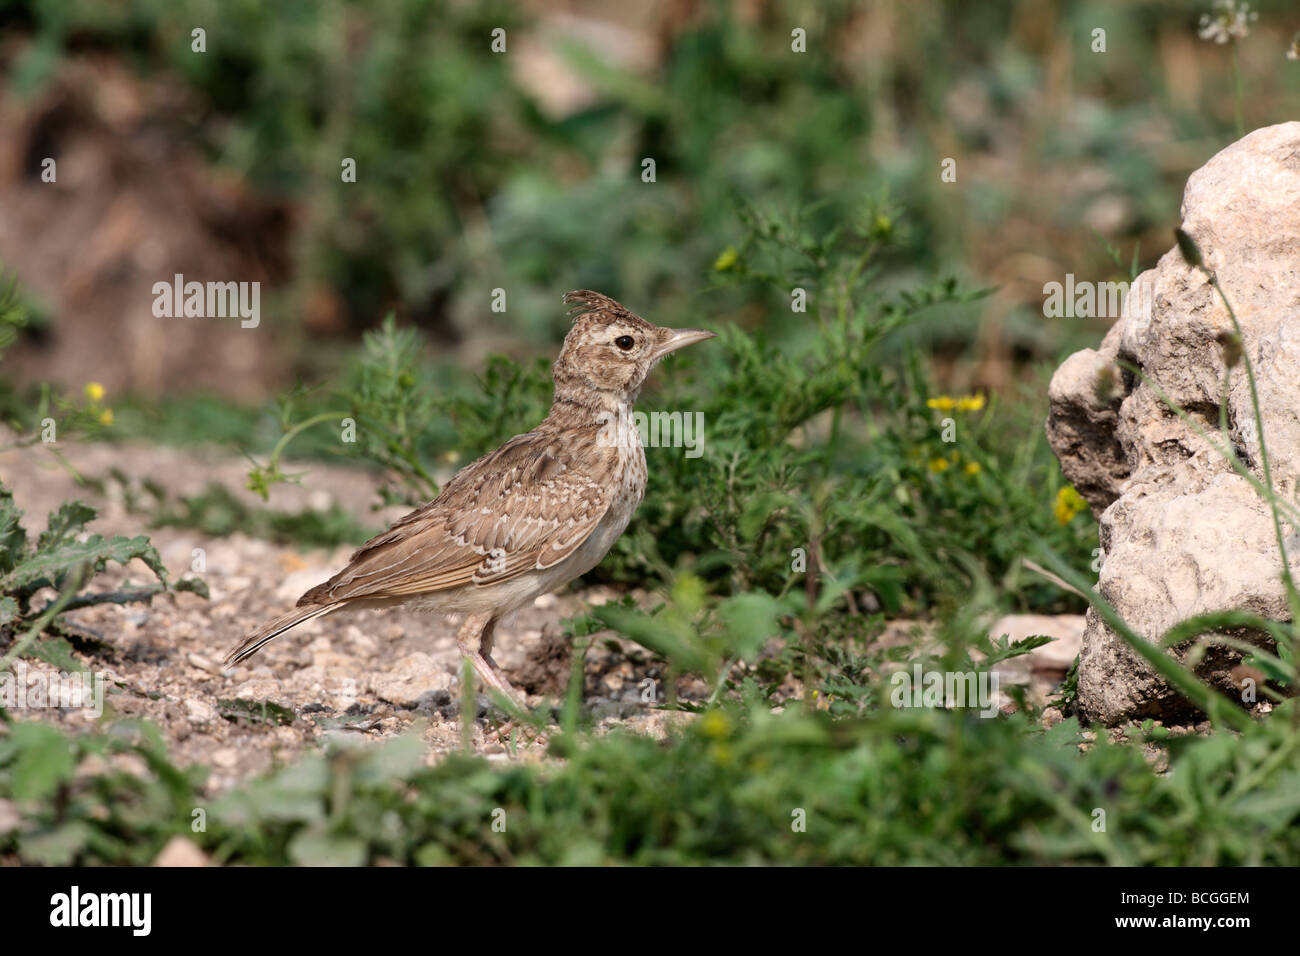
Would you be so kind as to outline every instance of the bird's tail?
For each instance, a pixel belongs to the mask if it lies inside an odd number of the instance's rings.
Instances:
[[[297,607],[260,628],[248,636],[228,654],[225,660],[225,666],[231,666],[253,655],[266,644],[284,632],[304,622],[341,608],[343,603],[324,605],[309,605]]]

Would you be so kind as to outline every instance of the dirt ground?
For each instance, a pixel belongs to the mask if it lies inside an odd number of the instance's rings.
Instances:
[[[90,638],[76,651],[88,668],[104,677],[106,713],[147,719],[161,729],[175,762],[209,767],[208,789],[213,794],[337,738],[382,740],[422,722],[430,762],[461,748],[460,673],[454,622],[433,613],[399,610],[334,614],[298,627],[241,665],[223,670],[223,656],[248,630],[290,608],[302,592],[324,580],[347,561],[350,545],[330,552],[276,544],[239,534],[213,539],[189,529],[142,527],[144,517],[128,511],[121,483],[108,482],[103,494],[77,484],[71,472],[43,447],[0,452],[0,479],[12,490],[29,534],[44,529],[46,515],[67,499],[80,498],[101,511],[91,530],[104,534],[149,535],[174,579],[191,573],[196,549],[202,549],[210,601],[188,593],[156,598],[151,605],[102,605],[66,615]],[[569,680],[572,653],[560,626],[563,619],[617,596],[603,587],[543,596],[499,624],[494,655],[515,685],[527,691],[530,704],[560,704]],[[605,730],[617,726],[659,737],[689,714],[659,710],[642,699],[647,685],[663,700],[663,678],[650,653],[607,632],[595,638],[585,660],[584,706]],[[175,496],[198,493],[214,480],[256,502],[242,487],[248,462],[226,454],[128,443],[60,446],[59,451],[77,473],[103,479],[114,467],[136,478],[149,477]],[[405,509],[372,512],[377,477],[367,472],[312,463],[286,470],[308,472],[304,486],[275,486],[269,506],[290,512],[337,503],[377,530]],[[1069,638],[999,666],[1002,683],[1022,684],[1042,704],[1078,649]],[[543,759],[544,747],[500,732],[504,716],[479,695],[471,746],[491,759]],[[1082,632],[1082,619],[1027,617],[997,622],[997,633]],[[147,569],[137,563],[125,570],[112,566],[91,587],[109,590],[153,580]],[[40,715],[72,729],[89,729],[98,718],[88,709],[44,709]],[[917,627],[899,621],[881,639],[891,643],[917,642]],[[679,697],[699,700],[708,690],[698,678],[678,680]],[[40,662],[26,661],[29,675],[53,669]]]
[[[0,479],[11,488],[29,533],[45,528],[45,515],[67,499],[79,498],[101,510],[90,530],[105,534],[148,534],[174,579],[191,573],[195,549],[203,549],[211,601],[186,593],[155,599],[152,605],[103,605],[68,613],[68,619],[94,639],[77,655],[105,679],[105,712],[147,719],[162,729],[174,761],[210,767],[209,788],[215,793],[336,737],[384,739],[423,721],[430,761],[461,747],[459,658],[453,621],[431,613],[398,610],[334,614],[291,631],[239,666],[222,669],[224,655],[250,628],[290,608],[303,591],[324,580],[347,561],[350,545],[330,552],[278,545],[239,534],[212,540],[186,528],[143,529],[141,515],[128,513],[119,484],[103,495],[80,486],[45,448],[0,453]],[[559,625],[563,619],[614,596],[598,588],[542,597],[499,624],[494,657],[534,706],[546,699],[558,706],[568,682],[572,657]],[[617,725],[663,737],[670,721],[688,716],[658,711],[641,699],[647,679],[663,694],[661,674],[650,655],[636,645],[606,633],[595,640],[586,658],[584,704],[605,727]],[[60,447],[77,472],[103,478],[114,466],[131,475],[148,476],[176,495],[197,493],[211,480],[239,489],[248,463],[228,456],[140,445],[95,445]],[[339,503],[376,528],[403,512],[400,508],[373,514],[374,475],[311,463],[309,489],[281,486],[273,490],[270,506],[290,511]],[[509,760],[510,733],[499,734],[504,716],[479,695],[472,747],[486,756]],[[113,565],[91,587],[107,590],[153,580],[147,569],[137,563],[125,571]],[[63,709],[40,712],[70,728],[89,728],[96,719],[91,710]],[[516,738],[518,759],[540,758],[544,748]],[[686,677],[677,683],[680,696],[703,694],[703,682]],[[53,668],[27,660],[29,675]]]

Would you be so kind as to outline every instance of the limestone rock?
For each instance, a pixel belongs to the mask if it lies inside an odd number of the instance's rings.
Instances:
[[[206,855],[200,848],[184,836],[173,836],[160,852],[153,865],[160,867],[203,867],[208,865],[208,859]]]
[[[999,618],[989,629],[989,636],[998,640],[1005,635],[1012,643],[1038,634],[1054,638],[1053,642],[1038,648],[1023,657],[1032,672],[1066,674],[1080,653],[1085,624],[1084,616],[1078,615],[1011,614]]]
[[[1188,617],[1213,610],[1247,609],[1281,621],[1289,617],[1281,581],[1281,561],[1267,504],[1206,438],[1219,441],[1220,408],[1225,407],[1230,444],[1255,477],[1262,480],[1259,432],[1244,367],[1225,363],[1224,338],[1233,331],[1230,316],[1208,279],[1172,249],[1133,283],[1120,318],[1096,350],[1083,350],[1065,361],[1052,379],[1047,436],[1067,476],[1099,517],[1102,555],[1098,590],[1142,637],[1155,642],[1167,628]],[[1237,314],[1258,384],[1260,408],[1275,490],[1291,499],[1300,473],[1300,121],[1257,130],[1215,156],[1188,180],[1181,211],[1182,227],[1195,240]],[[1080,716],[1112,725],[1134,718],[1192,719],[1194,714],[1092,611],[1088,613],[1079,670]],[[1204,678],[1226,690],[1234,684],[1229,672],[1241,655],[1216,648],[1197,667]],[[1300,576],[1300,536],[1291,531],[1286,545],[1293,572]],[[1169,408],[1159,392],[1188,412],[1190,424]],[[1240,635],[1269,647],[1263,635]]]

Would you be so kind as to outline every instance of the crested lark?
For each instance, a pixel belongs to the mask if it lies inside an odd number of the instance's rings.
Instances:
[[[242,661],[290,627],[340,609],[405,605],[466,615],[457,635],[459,649],[485,683],[519,704],[520,700],[490,657],[496,620],[541,595],[551,592],[596,566],[625,528],[646,491],[645,453],[631,418],[632,406],[652,368],[669,352],[714,336],[709,330],[658,328],[604,295],[582,289],[563,296],[576,316],[554,367],[554,399],[548,416],[533,431],[520,435],[457,472],[433,501],[408,514],[357,550],[343,570],[301,596],[295,609],[253,632],[227,656],[227,665]]]

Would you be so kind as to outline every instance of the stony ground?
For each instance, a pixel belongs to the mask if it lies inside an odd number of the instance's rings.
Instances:
[[[177,763],[208,766],[210,792],[221,790],[334,738],[382,740],[421,724],[431,761],[462,746],[459,667],[454,623],[434,614],[398,610],[335,614],[299,627],[237,667],[222,669],[223,656],[249,629],[291,607],[303,591],[327,578],[347,560],[350,546],[330,552],[278,545],[239,534],[213,539],[186,529],[160,528],[147,531],[173,577],[190,573],[196,549],[202,549],[211,601],[187,593],[156,599],[152,605],[105,605],[73,612],[68,617],[91,638],[77,653],[105,677],[107,711],[148,720],[160,728]],[[542,597],[499,624],[494,655],[515,685],[526,690],[532,704],[561,701],[571,669],[570,646],[562,637],[561,620],[616,595],[600,588]],[[660,737],[683,715],[658,710],[641,698],[649,680],[663,697],[661,674],[650,654],[632,643],[604,633],[594,641],[585,661],[584,704],[606,728],[620,725]],[[78,484],[70,470],[44,448],[0,452],[0,479],[12,489],[29,531],[43,529],[46,514],[67,499],[79,498],[101,509],[92,529],[105,534],[141,534],[143,518],[127,509],[121,484],[109,483],[103,494]],[[88,477],[105,477],[114,467],[131,476],[148,476],[174,495],[199,493],[209,481],[241,489],[247,462],[224,454],[132,444],[62,447],[70,468]],[[311,464],[306,488],[278,486],[269,505],[291,512],[338,502],[377,530],[403,510],[372,513],[376,478],[365,472]],[[540,759],[545,750],[478,697],[472,735],[473,749],[495,759]],[[1002,682],[1025,684],[1040,702],[1064,672],[1077,649],[1077,637],[1004,665]],[[1002,621],[994,628],[1029,633],[1060,632],[1071,638],[1083,629],[1081,618]],[[134,566],[124,571],[113,568],[93,585],[109,589],[150,579],[148,569]],[[89,710],[42,710],[70,728],[90,727],[97,718]],[[701,681],[686,677],[677,683],[679,696],[698,699],[707,690]],[[917,630],[902,623],[885,636],[891,641],[915,641]],[[28,661],[29,673],[48,666]]]

